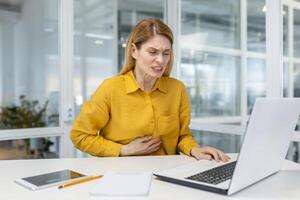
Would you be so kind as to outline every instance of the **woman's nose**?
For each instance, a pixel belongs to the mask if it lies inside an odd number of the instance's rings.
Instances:
[[[164,58],[162,54],[158,54],[156,58],[156,60],[159,64],[163,64],[164,60]]]

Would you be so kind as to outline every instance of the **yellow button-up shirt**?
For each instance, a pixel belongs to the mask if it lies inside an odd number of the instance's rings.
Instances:
[[[128,143],[136,138],[150,135],[160,137],[162,141],[162,147],[151,155],[172,155],[179,151],[189,155],[192,148],[198,146],[189,129],[190,115],[190,105],[187,93],[183,83],[175,79],[167,77],[162,77],[157,80],[151,93],[147,93],[140,89],[132,71],[123,75],[119,75],[104,81],[99,87],[88,102],[85,102],[80,113],[74,123],[71,133],[71,139],[77,148],[94,156],[119,156],[122,145]]]

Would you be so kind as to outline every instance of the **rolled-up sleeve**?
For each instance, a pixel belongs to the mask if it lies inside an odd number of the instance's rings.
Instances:
[[[70,135],[70,137],[75,146],[82,151],[90,154],[96,156],[119,156],[122,144],[117,143],[106,139],[100,134],[101,130],[107,123],[110,117],[110,103],[111,105],[110,96],[110,88],[106,81],[104,81],[93,95],[89,101],[84,103],[82,107],[81,111],[75,121],[72,129]]]

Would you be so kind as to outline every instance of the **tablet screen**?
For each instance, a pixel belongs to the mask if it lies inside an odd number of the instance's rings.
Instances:
[[[41,186],[55,183],[65,181],[74,179],[85,176],[86,175],[81,174],[71,170],[64,170],[60,171],[34,176],[23,178],[22,179],[32,184],[37,186],[37,187]]]

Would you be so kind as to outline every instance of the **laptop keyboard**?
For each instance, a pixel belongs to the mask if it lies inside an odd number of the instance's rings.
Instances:
[[[235,162],[231,162],[227,164],[211,169],[197,174],[191,176],[186,178],[187,179],[193,180],[196,181],[208,183],[216,185],[227,180],[231,179],[233,174],[234,169],[236,164],[236,160]]]

